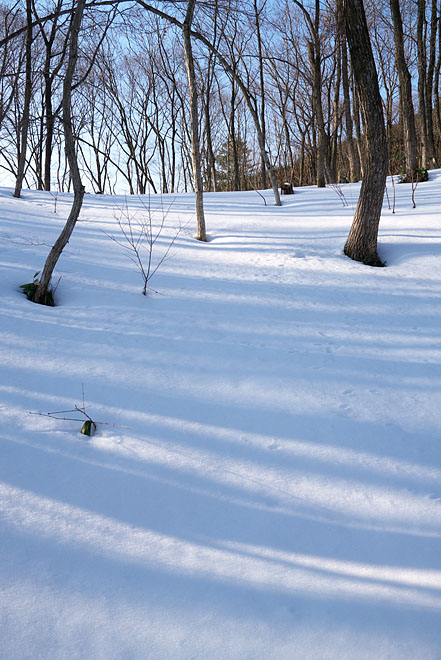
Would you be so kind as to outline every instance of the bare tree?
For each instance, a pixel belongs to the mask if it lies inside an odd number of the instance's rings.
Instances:
[[[189,0],[185,17],[182,28],[185,58],[188,80],[190,99],[191,144],[192,150],[192,155],[193,177],[196,200],[197,240],[207,242],[204,213],[203,198],[203,187],[200,146],[198,116],[198,99],[195,70],[191,38],[191,27],[193,20],[196,0]]]
[[[264,140],[266,143],[266,129],[265,106],[265,82],[264,67],[263,48],[261,30],[261,14],[265,6],[266,0],[263,3],[259,9],[257,0],[253,0],[254,20],[256,33],[258,54],[259,78],[259,86],[261,99],[260,106],[260,123]],[[262,186],[263,190],[267,188],[267,178],[265,160],[261,157]]]
[[[294,0],[295,4],[301,9],[305,18],[310,37],[308,41],[308,51],[309,61],[312,73],[313,87],[314,111],[318,137],[317,152],[317,187],[324,187],[326,182],[326,169],[330,167],[328,161],[329,155],[329,137],[326,132],[323,112],[322,95],[322,51],[320,33],[321,12],[320,11],[320,0],[315,0],[315,7],[313,17],[310,13],[299,0]]]
[[[400,101],[401,112],[403,121],[405,154],[406,166],[406,175],[410,182],[415,179],[417,167],[417,148],[415,122],[413,102],[412,97],[412,85],[411,78],[405,57],[403,26],[399,0],[390,0],[390,7],[393,25],[395,50],[395,58],[399,79]]]
[[[123,248],[141,276],[143,284],[142,295],[147,296],[149,283],[158,270],[169,256],[170,251],[181,231],[181,227],[177,228],[174,235],[164,247],[162,253],[157,254],[157,243],[163,231],[168,212],[163,209],[159,219],[152,209],[149,195],[147,204],[141,198],[141,208],[139,212],[131,210],[125,199],[125,205],[117,210],[116,220],[121,233],[120,238],[106,233],[112,240]]]
[[[421,164],[423,168],[436,167],[436,161],[434,153],[434,146],[432,112],[432,99],[433,79],[435,64],[436,33],[438,20],[437,13],[437,0],[432,0],[432,6],[430,26],[429,49],[429,60],[427,57],[427,30],[426,7],[426,0],[417,0],[418,17],[417,18],[417,44],[418,66],[418,83],[419,117],[421,129],[421,140],[422,144],[421,153]]]
[[[81,26],[86,0],[78,0],[69,29],[70,34],[69,55],[63,86],[63,120],[65,140],[65,149],[73,185],[74,199],[68,219],[60,235],[49,253],[43,269],[42,274],[34,295],[34,301],[41,304],[46,303],[53,271],[63,250],[71,236],[79,216],[81,209],[85,190],[82,182],[76,154],[74,134],[72,128],[72,84],[78,58],[78,38]]]
[[[341,31],[341,40],[340,42],[342,58],[342,78],[343,96],[344,112],[346,135],[346,140],[348,148],[348,152],[350,175],[350,181],[355,182],[359,180],[360,176],[360,165],[359,156],[354,142],[353,133],[353,123],[350,96],[349,70],[348,63],[346,36],[344,28],[344,21],[339,21],[338,26]]]
[[[21,75],[24,56],[24,41],[21,39],[16,39],[6,48],[6,44],[9,43],[9,36],[11,32],[15,32],[16,25],[19,21],[19,11],[16,6],[11,8],[0,5],[0,18],[1,32],[5,46],[1,49],[0,64],[0,129],[8,114],[16,96],[19,76]]]
[[[20,145],[17,174],[14,193],[14,197],[18,198],[21,196],[26,164],[26,157],[30,116],[30,109],[32,89],[32,43],[33,39],[32,26],[32,11],[31,0],[26,0],[26,22],[27,26],[25,54],[25,85],[23,111],[21,119],[21,124]]]

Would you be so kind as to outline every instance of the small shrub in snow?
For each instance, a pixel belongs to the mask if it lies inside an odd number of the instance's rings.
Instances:
[[[94,434],[96,430],[96,424],[91,419],[87,419],[83,424],[81,429],[81,433],[85,435],[90,436],[94,435]]]
[[[415,183],[424,182],[428,181],[429,177],[428,170],[425,168],[417,168],[414,177],[410,178],[406,173],[399,175],[398,183]]]

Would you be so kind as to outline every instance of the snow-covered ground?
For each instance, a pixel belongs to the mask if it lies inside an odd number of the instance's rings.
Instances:
[[[180,223],[183,228],[167,259],[151,282],[150,296],[141,296],[142,280],[124,250],[107,236],[119,232],[114,218],[125,204],[123,197],[87,195],[81,220],[58,266],[57,306],[51,309],[28,302],[17,286],[32,280],[67,217],[71,196],[25,191],[22,200],[13,200],[10,189],[0,188],[0,402],[1,604],[0,657],[9,660],[227,660],[432,660],[441,658],[441,176],[438,170],[416,190],[417,209],[412,209],[410,186],[397,186],[396,214],[385,205],[380,232],[380,254],[389,267],[376,270],[348,260],[341,252],[352,220],[359,186],[341,186],[349,206],[344,208],[334,189],[301,188],[276,209],[267,190],[267,207],[256,192],[206,194],[207,245],[194,241],[193,195],[167,196],[162,202],[168,213],[155,255],[160,257]],[[81,423],[32,414],[68,410],[81,405],[83,387],[89,416],[102,422],[92,439],[80,434]],[[144,208],[140,199],[128,199],[131,213]],[[160,220],[161,199],[150,199]]]

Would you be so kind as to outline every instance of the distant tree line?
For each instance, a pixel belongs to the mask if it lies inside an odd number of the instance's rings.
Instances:
[[[238,3],[216,0],[194,3],[191,28],[212,45],[209,50],[203,40],[191,37],[203,190],[238,190],[269,187],[271,181],[256,130],[256,120],[278,183],[288,181],[296,185],[333,183],[358,180],[362,174],[363,130],[340,2],[287,0],[284,4],[253,0]],[[73,127],[82,175],[88,188],[100,193],[124,189],[131,193],[188,191],[195,188],[192,158],[192,126],[183,34],[179,24],[184,21],[189,2],[168,2],[150,6],[140,2],[89,2],[85,5],[73,91]],[[66,69],[69,24],[76,2],[64,0],[23,0],[0,3],[0,171],[19,178],[23,172],[25,184],[43,190],[71,188],[71,176],[63,148],[62,89]],[[436,167],[441,157],[441,113],[439,95],[441,61],[440,0],[374,0],[364,5],[380,84],[388,147],[388,173],[416,176],[419,169]],[[148,8],[165,11],[178,25]]]

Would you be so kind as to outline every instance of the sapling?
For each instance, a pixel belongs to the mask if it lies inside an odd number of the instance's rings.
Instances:
[[[343,207],[345,207],[349,206],[349,204],[345,196],[341,186],[339,183],[333,183],[328,185],[336,192],[342,203]]]
[[[265,207],[267,204],[265,197],[256,189],[255,188],[255,192],[263,199]]]
[[[182,229],[181,225],[176,231],[175,235],[171,238],[161,254],[156,257],[156,244],[163,231],[168,212],[162,209],[159,221],[155,222],[154,214],[150,205],[150,195],[147,205],[141,197],[142,208],[140,212],[129,207],[126,198],[124,206],[119,208],[119,215],[115,217],[122,236],[118,237],[105,233],[110,238],[124,249],[140,274],[143,282],[142,293],[146,297],[149,282],[167,258],[171,249]]]

